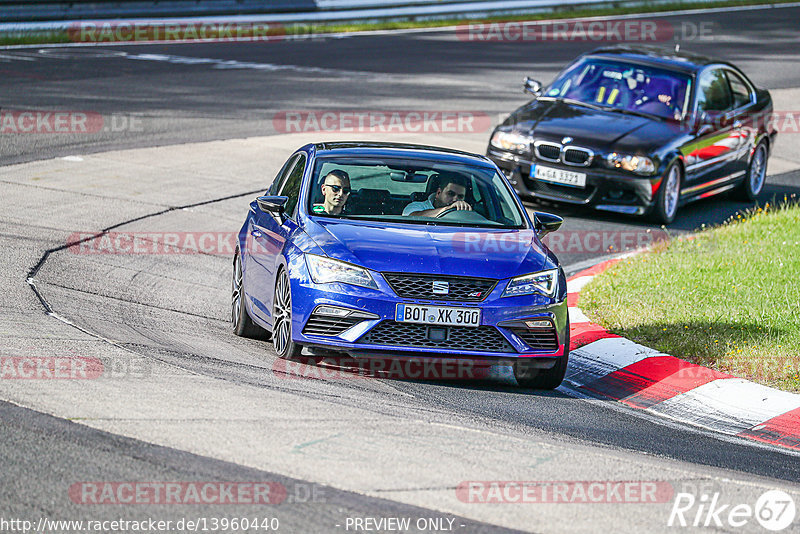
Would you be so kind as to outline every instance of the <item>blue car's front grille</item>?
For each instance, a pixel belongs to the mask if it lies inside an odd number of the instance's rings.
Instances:
[[[485,299],[497,284],[497,280],[482,278],[445,276],[424,274],[382,273],[384,277],[397,295],[404,298],[446,301],[479,302]],[[434,293],[434,283],[437,283],[440,293]],[[442,292],[442,282],[447,287],[447,293]]]
[[[464,326],[430,327],[421,324],[403,323],[392,321],[383,321],[372,329],[359,339],[357,343],[363,343],[376,345],[397,346],[409,348],[432,348],[484,352],[511,353],[516,351],[498,330],[491,326],[468,327]],[[439,330],[446,329],[446,334],[443,339],[438,339],[443,336],[429,336],[431,327]]]

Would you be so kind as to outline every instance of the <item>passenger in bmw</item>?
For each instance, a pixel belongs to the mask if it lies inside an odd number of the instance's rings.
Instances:
[[[432,217],[438,217],[443,213],[450,210],[473,210],[472,206],[465,200],[467,191],[467,182],[459,176],[453,175],[440,175],[440,182],[436,192],[431,194],[427,200],[423,201],[412,202],[406,206],[403,212],[403,216]]]
[[[342,214],[351,191],[349,175],[344,171],[336,169],[329,172],[326,176],[321,185],[324,200],[322,204],[314,204],[312,209],[314,213],[323,213],[333,215],[340,215]]]

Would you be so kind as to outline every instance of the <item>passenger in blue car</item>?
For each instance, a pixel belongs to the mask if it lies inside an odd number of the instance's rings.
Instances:
[[[333,170],[327,174],[321,185],[324,200],[322,204],[315,204],[312,209],[314,213],[323,213],[333,215],[342,215],[351,191],[349,175],[345,171],[339,170]]]
[[[431,194],[427,200],[423,201],[412,202],[405,207],[403,211],[403,216],[432,217],[437,217],[447,210],[465,210],[470,211],[474,208],[465,200],[467,191],[467,184],[465,180],[459,176],[449,175],[440,175],[440,182],[436,192]]]

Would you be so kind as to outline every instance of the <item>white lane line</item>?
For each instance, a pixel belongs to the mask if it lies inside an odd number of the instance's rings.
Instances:
[[[294,65],[288,65],[267,63],[245,62],[212,58],[193,57],[161,54],[123,54],[128,59],[146,61],[164,62],[172,64],[195,65],[209,65],[215,69],[242,69],[270,71],[290,70],[300,72],[320,74],[330,74],[350,76],[373,76],[373,73],[366,72],[332,69],[317,67],[305,67]]]
[[[4,62],[21,60],[22,61],[35,61],[35,59],[30,57],[26,57],[25,55],[11,54],[0,54],[0,61]]]
[[[739,378],[730,378],[713,381],[648,408],[649,411],[698,426],[731,434],[737,434],[777,416],[800,407],[800,395],[774,389]]]

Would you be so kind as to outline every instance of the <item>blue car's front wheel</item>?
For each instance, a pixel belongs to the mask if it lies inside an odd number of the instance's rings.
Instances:
[[[541,389],[551,390],[557,388],[562,382],[565,376],[568,364],[569,357],[570,337],[570,329],[568,320],[565,329],[565,338],[563,342],[564,350],[563,355],[557,358],[555,364],[550,369],[541,369],[534,365],[535,362],[527,360],[520,360],[516,362],[513,368],[515,377],[519,385],[524,388]]]
[[[291,359],[300,356],[303,347],[292,340],[291,330],[292,320],[292,308],[291,289],[288,275],[285,269],[281,269],[278,274],[275,291],[273,310],[273,341],[275,349],[279,357],[287,359]]]

